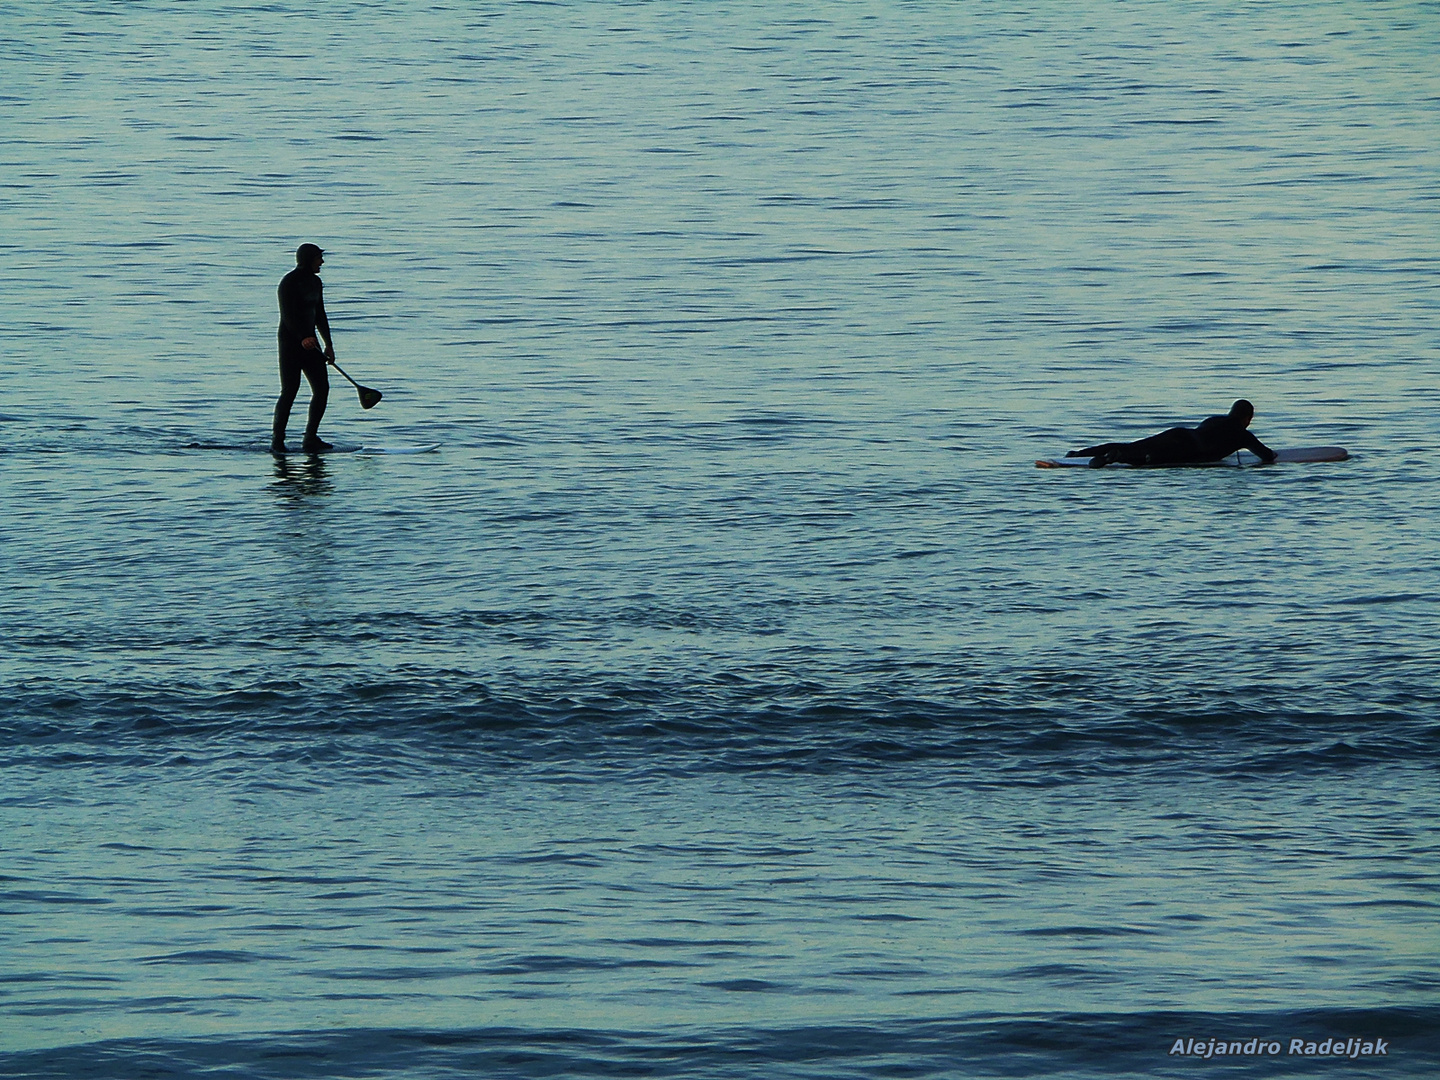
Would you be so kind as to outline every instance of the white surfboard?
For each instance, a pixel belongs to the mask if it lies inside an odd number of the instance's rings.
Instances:
[[[1333,446],[1321,446],[1278,450],[1274,464],[1333,462],[1346,460],[1349,456],[1348,451],[1341,447]],[[1246,450],[1242,450],[1219,461],[1173,466],[1156,466],[1164,468],[1185,467],[1245,467],[1262,465],[1261,458]],[[1039,468],[1089,467],[1091,458],[1085,457],[1061,457],[1054,459],[1039,459],[1035,464]],[[1129,468],[1133,467],[1122,463],[1113,463],[1106,467]]]
[[[440,443],[409,446],[372,446],[368,445],[362,446],[353,452],[361,454],[383,454],[388,455],[428,453],[439,449]]]

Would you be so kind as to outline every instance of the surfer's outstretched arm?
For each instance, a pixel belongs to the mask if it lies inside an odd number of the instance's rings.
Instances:
[[[1275,452],[1265,445],[1252,433],[1247,430],[1244,433],[1244,442],[1245,448],[1250,450],[1262,459],[1267,464],[1273,462],[1277,456]]]

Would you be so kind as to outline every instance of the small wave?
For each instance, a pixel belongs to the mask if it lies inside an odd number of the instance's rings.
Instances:
[[[1051,786],[1089,777],[1209,774],[1224,777],[1337,774],[1389,763],[1413,764],[1440,761],[1440,728],[1423,702],[1413,710],[1378,712],[1263,711],[1231,706],[1097,711],[1080,686],[1072,695],[1057,690],[1049,702],[1019,705],[1001,698],[943,701],[871,688],[864,693],[736,676],[694,677],[682,683],[657,680],[484,682],[462,672],[433,670],[371,679],[290,680],[223,689],[200,685],[29,683],[16,688],[0,709],[1,761],[60,767],[84,763],[213,767],[237,751],[284,761],[342,755],[355,766],[392,772],[455,764],[504,768],[619,769],[641,774],[768,771],[825,775],[944,764],[936,780],[1003,786]]]
[[[653,1077],[818,1078],[1067,1076],[1082,1079],[1118,1076],[1191,1076],[1219,1065],[1249,1075],[1303,1075],[1381,1065],[1386,1077],[1430,1077],[1440,1072],[1440,1008],[1279,1010],[1244,1013],[1080,1013],[1026,1016],[974,1015],[949,1019],[903,1019],[790,1026],[767,1025],[650,1031],[614,1029],[500,1027],[455,1029],[395,1028],[296,1031],[249,1037],[120,1039],[0,1054],[0,1073],[37,1080],[75,1080],[242,1075],[260,1080],[291,1080],[319,1075],[392,1077],[479,1076],[502,1078],[649,1076]],[[1318,1047],[1338,1043],[1354,1048],[1355,1058],[1318,1059]],[[721,987],[743,993],[768,990],[770,984],[759,984]]]
[[[149,965],[180,964],[184,965],[195,964],[207,965],[224,964],[242,964],[251,963],[264,958],[260,955],[244,951],[209,949],[199,949],[141,958],[138,963]]]

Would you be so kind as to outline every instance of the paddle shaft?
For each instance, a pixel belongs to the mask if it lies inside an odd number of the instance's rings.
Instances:
[[[329,362],[331,366],[335,367],[337,371],[358,389],[363,389],[358,382],[357,382],[351,377],[332,359]]]

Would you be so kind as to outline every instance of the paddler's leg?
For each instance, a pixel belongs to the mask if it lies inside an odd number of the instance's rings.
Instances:
[[[1132,444],[1126,443],[1110,443],[1091,448],[1090,468],[1100,468],[1117,461],[1123,461]]]
[[[1118,460],[1124,460],[1123,456],[1133,444],[1117,442],[1111,442],[1068,452],[1066,457],[1090,457],[1090,467],[1099,468]]]
[[[301,377],[301,365],[297,359],[287,355],[282,345],[280,357],[280,370],[281,392],[275,406],[272,427],[272,440],[271,449],[273,453],[285,453],[285,434],[291,409],[299,388]]]
[[[1181,427],[1170,429],[1153,436],[1125,445],[1122,452],[1111,459],[1137,467],[1185,464],[1199,460],[1197,440],[1193,429]]]
[[[333,445],[318,438],[318,429],[327,406],[329,385],[327,365],[323,355],[317,350],[307,350],[303,363],[304,374],[311,387],[311,397],[302,449],[307,452],[318,452],[331,449]]]
[[[1066,457],[1092,457],[1101,456],[1127,445],[1123,443],[1115,443],[1111,442],[1067,452]]]

